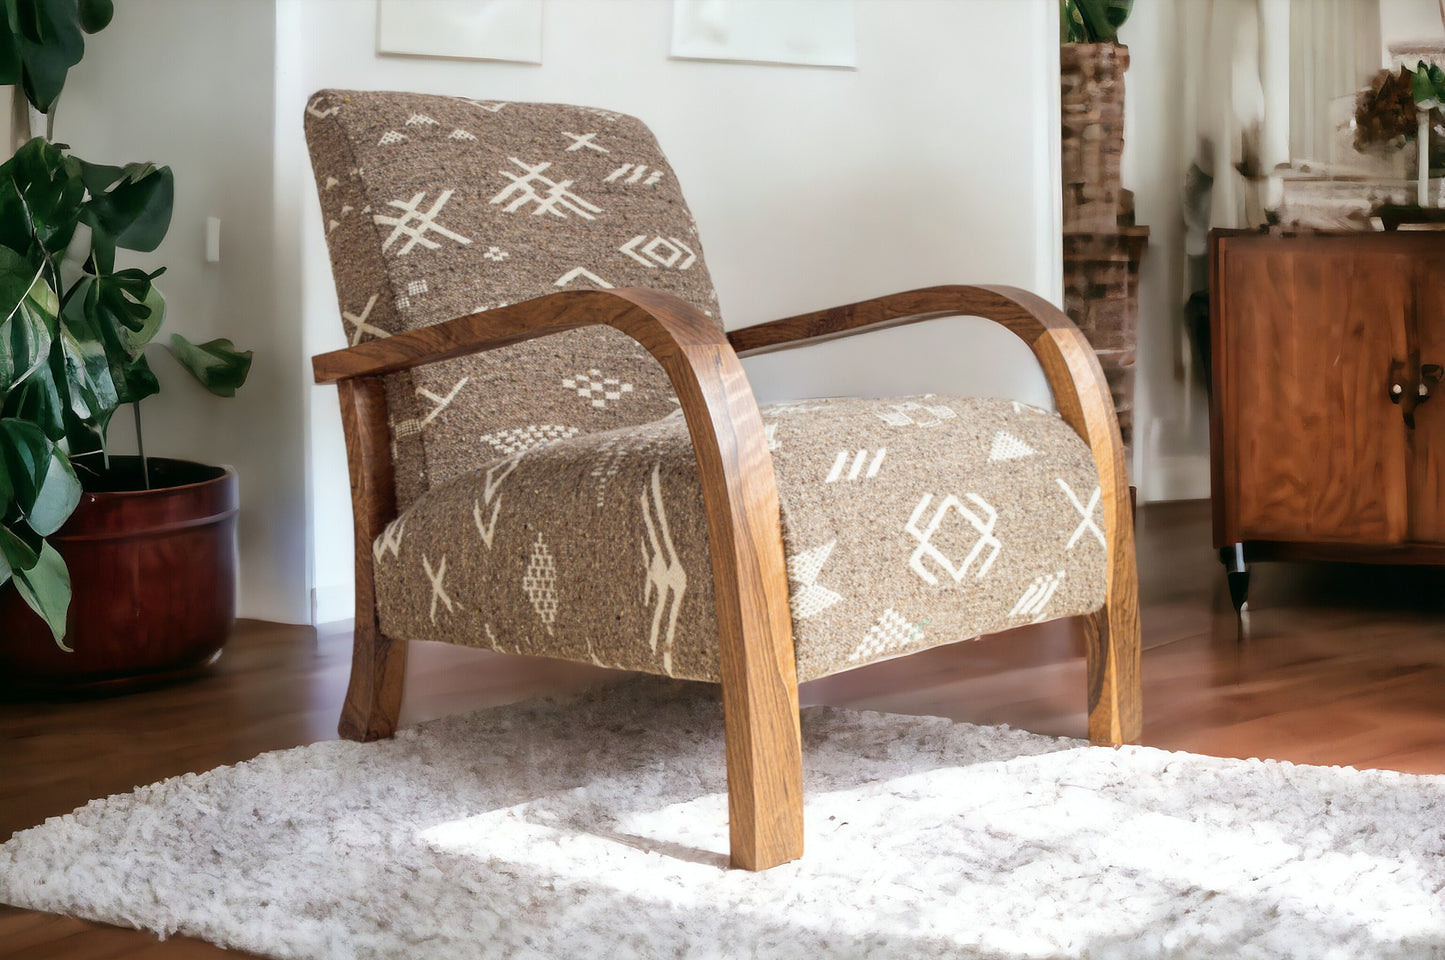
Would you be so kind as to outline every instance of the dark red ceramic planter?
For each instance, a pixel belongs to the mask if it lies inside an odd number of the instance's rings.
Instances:
[[[0,588],[0,686],[27,691],[96,691],[154,682],[197,670],[215,659],[234,626],[236,574],[235,528],[239,489],[234,471],[185,461],[148,458],[153,490],[138,489],[139,458],[113,457],[111,474],[85,493],[70,520],[49,540],[67,562],[73,586],[66,641],[73,653],[58,648],[45,624],[10,587]]]

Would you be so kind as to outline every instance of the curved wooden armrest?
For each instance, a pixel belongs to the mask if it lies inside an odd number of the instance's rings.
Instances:
[[[1138,737],[1140,726],[1137,692],[1138,684],[1137,582],[1132,507],[1122,443],[1109,387],[1093,350],[1077,326],[1058,308],[1028,291],[1006,286],[948,285],[903,292],[731,331],[727,337],[741,357],[952,315],[980,316],[1003,325],[1029,345],[1040,363],[1063,419],[1089,444],[1099,475],[1105,524],[1109,538],[1108,597],[1105,610],[1112,620],[1099,619],[1090,628],[1090,735],[1095,741],[1121,743]],[[1122,645],[1121,654],[1110,645],[1107,631]],[[1094,709],[1103,702],[1109,709]]]
[[[675,296],[643,288],[562,292],[482,312],[315,357],[312,364],[318,383],[379,383],[378,376],[590,325],[607,324],[633,337],[662,364],[680,401],[699,466],[714,575],[725,717],[733,857],[735,864],[754,869],[801,855],[801,825],[793,811],[801,809],[800,750],[796,672],[778,500],[773,468],[756,402],[739,360],[724,335],[700,311]],[[343,389],[343,413],[351,390]]]

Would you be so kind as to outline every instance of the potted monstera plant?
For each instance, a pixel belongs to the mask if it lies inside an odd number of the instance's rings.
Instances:
[[[0,81],[15,87],[13,155],[0,166],[0,680],[34,687],[107,683],[192,669],[216,656],[234,621],[236,476],[228,469],[144,456],[139,403],[160,390],[147,353],[164,319],[164,300],[155,282],[163,271],[117,267],[117,251],[155,251],[169,228],[174,193],[172,170],[148,162],[113,166],[87,162],[51,140],[56,107],[68,70],[83,56],[84,35],[105,28],[113,14],[111,0],[0,0],[6,23],[0,34]],[[213,393],[230,396],[246,379],[251,357],[223,339],[197,345],[172,334],[168,352]],[[108,446],[108,427],[123,404],[133,408],[139,455],[117,455]],[[45,135],[24,136],[40,122]]]

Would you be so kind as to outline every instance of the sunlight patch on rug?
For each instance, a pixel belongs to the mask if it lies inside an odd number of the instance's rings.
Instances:
[[[1445,778],[1211,758],[1135,747],[1113,750],[996,727],[819,708],[803,712],[807,846],[804,859],[758,875],[728,870],[721,712],[712,687],[645,679],[563,701],[537,701],[426,723],[374,744],[325,742],[111,796],[18,835],[0,848],[0,901],[168,933],[179,932],[274,957],[787,958],[1445,957]]]

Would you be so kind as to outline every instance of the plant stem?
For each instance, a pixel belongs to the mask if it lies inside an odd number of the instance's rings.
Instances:
[[[144,448],[142,425],[138,400],[132,403],[138,449],[141,462],[145,490],[150,490],[151,486],[149,478],[148,466]]]

